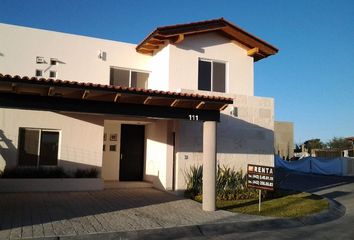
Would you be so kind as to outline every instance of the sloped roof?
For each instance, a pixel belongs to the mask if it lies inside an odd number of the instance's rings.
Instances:
[[[18,76],[4,75],[0,73],[0,93],[3,92],[19,94],[26,94],[53,97],[98,101],[124,103],[141,104],[155,106],[167,106],[171,107],[195,109],[216,110],[222,110],[229,104],[233,104],[233,99],[219,96],[209,96],[205,95],[155,90],[99,84],[84,82],[71,81],[56,79],[51,79],[31,77],[22,77]]]
[[[248,55],[254,57],[255,61],[257,61],[261,59],[277,53],[278,49],[261,39],[249,33],[223,18],[211,20],[181,24],[159,27],[157,28],[144,39],[136,48],[137,52],[145,54],[152,54],[167,43],[177,44],[183,40],[185,36],[211,32],[217,32],[232,40],[234,40],[240,43],[246,47],[248,51]]]

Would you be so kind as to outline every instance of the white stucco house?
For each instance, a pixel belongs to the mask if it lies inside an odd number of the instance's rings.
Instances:
[[[86,168],[94,167],[100,170],[100,177],[106,181],[149,181],[157,188],[170,191],[185,190],[185,172],[193,165],[204,164],[204,191],[206,198],[203,208],[207,210],[215,210],[215,165],[219,164],[245,170],[248,163],[274,166],[274,99],[254,96],[254,63],[278,52],[277,48],[222,18],[212,20],[162,27],[158,27],[137,45],[121,42],[5,24],[0,25],[0,166],[10,168],[21,166],[61,166],[65,169]]]

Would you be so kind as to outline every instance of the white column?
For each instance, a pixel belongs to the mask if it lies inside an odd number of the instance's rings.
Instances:
[[[216,121],[205,121],[203,124],[203,202],[202,207],[204,211],[215,211],[216,207]]]

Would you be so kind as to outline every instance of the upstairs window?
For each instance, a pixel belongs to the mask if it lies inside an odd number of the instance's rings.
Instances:
[[[58,162],[59,135],[59,131],[47,130],[41,129],[23,128],[19,128],[19,141],[18,150],[19,148],[18,165],[21,166],[32,166],[36,167],[41,166],[57,166]]]
[[[131,70],[129,69],[111,68],[110,71],[110,85],[113,85],[127,87],[141,88],[145,89],[148,87],[148,83],[149,73],[140,71]]]
[[[226,63],[208,60],[204,60],[200,59],[199,61],[198,68],[198,90],[212,91],[217,92],[226,92]]]

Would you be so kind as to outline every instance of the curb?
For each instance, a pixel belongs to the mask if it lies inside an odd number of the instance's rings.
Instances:
[[[295,218],[281,218],[265,220],[261,220],[246,222],[231,222],[208,224],[166,228],[119,232],[98,233],[83,235],[47,237],[41,238],[30,238],[33,240],[37,240],[41,239],[46,240],[92,240],[96,239],[121,240],[126,240],[151,239],[155,240],[170,239],[179,239],[188,236],[189,238],[222,235],[232,233],[238,233],[256,231],[267,231],[277,229],[293,228],[302,227],[309,225],[319,224],[335,220],[345,215],[346,209],[343,205],[334,200],[326,198],[329,203],[329,208],[319,213],[317,213],[307,216]]]

